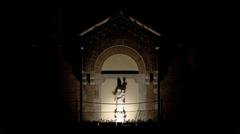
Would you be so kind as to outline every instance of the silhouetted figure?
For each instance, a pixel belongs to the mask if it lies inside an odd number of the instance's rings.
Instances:
[[[115,89],[112,93],[115,95],[116,95],[117,89],[120,89],[121,87],[121,80],[118,76],[117,81],[117,85]]]
[[[115,89],[112,93],[115,95],[116,95],[117,89],[119,89],[123,90],[124,94],[126,91],[126,86],[127,84],[126,79],[127,78],[123,77],[123,82],[121,85],[121,80],[118,76],[117,81],[117,85]]]
[[[126,92],[126,88],[127,82],[126,84],[126,79],[127,78],[123,77],[123,82],[121,86],[121,90],[123,90],[124,94]]]
[[[125,120],[126,116],[126,112],[124,108],[125,102],[125,94],[127,82],[126,84],[126,79],[124,76],[123,81],[122,85],[121,82],[120,78],[117,79],[117,87],[116,87],[114,92],[113,90],[113,94],[115,95],[114,101],[116,101],[116,108],[114,112],[115,113],[114,115],[116,122],[122,122],[122,124]]]

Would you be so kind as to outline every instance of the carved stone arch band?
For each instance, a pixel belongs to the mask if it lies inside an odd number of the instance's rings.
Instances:
[[[130,56],[136,63],[138,67],[140,75],[141,74],[145,74],[146,72],[146,67],[143,59],[141,55],[134,49],[130,47],[121,45],[115,45],[117,46],[113,46],[106,49],[97,57],[94,67],[94,73],[97,74],[101,73],[101,69],[104,62],[107,58],[113,55],[118,54],[124,54]]]

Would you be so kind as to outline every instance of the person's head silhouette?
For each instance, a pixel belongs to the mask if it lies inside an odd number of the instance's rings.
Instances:
[[[125,76],[124,78],[123,76],[123,82],[127,81],[126,80]]]

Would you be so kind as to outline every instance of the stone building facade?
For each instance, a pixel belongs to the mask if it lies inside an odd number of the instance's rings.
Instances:
[[[80,34],[80,41],[83,48],[83,120],[93,120],[91,121],[102,119],[99,114],[92,112],[93,111],[105,112],[100,109],[101,105],[97,103],[84,103],[85,102],[102,102],[101,97],[101,84],[103,84],[106,79],[110,78],[115,79],[120,76],[124,76],[128,79],[129,78],[133,78],[138,85],[139,94],[139,98],[136,103],[152,101],[156,101],[157,95],[155,91],[157,87],[157,70],[156,66],[157,62],[157,52],[156,47],[160,46],[157,42],[161,34],[151,29],[135,19],[131,17],[122,14],[117,16],[108,18],[88,29]],[[111,56],[117,54],[121,54],[126,55],[130,57],[137,63],[138,69],[136,74],[113,74],[102,74],[102,67],[105,60]],[[140,115],[134,119],[140,118],[144,120],[152,119],[156,119],[156,103],[153,102],[148,104],[148,103],[139,104],[140,106],[136,112],[136,117],[139,110],[141,111]],[[154,75],[155,81],[151,80],[149,83],[150,77],[149,79],[150,74]],[[90,81],[86,80],[86,75],[90,75]],[[120,70],[114,70],[117,71],[122,71]]]
[[[177,84],[178,78],[177,73],[178,69],[178,60],[175,54],[172,58],[176,60],[170,61],[164,71],[160,66],[163,58],[161,54],[162,48],[165,44],[161,42],[161,34],[159,33],[130,16],[121,14],[116,16],[110,17],[100,22],[79,34],[79,41],[76,45],[77,51],[75,52],[82,53],[76,58],[75,63],[70,62],[67,56],[63,56],[64,51],[60,46],[59,51],[59,59],[62,72],[59,88],[62,91],[64,103],[69,108],[68,113],[71,120],[76,121],[99,121],[103,119],[103,113],[106,112],[102,108],[105,102],[102,93],[102,86],[107,79],[116,79],[119,77],[126,77],[127,81],[129,79],[134,81],[137,85],[138,97],[133,102],[129,102],[129,105],[138,105],[133,112],[131,120],[141,120],[145,121],[158,119],[158,110],[160,111],[163,119],[168,119],[172,118],[176,115],[178,92]],[[137,66],[137,70],[132,71],[126,70],[115,70],[113,71],[103,70],[103,65],[108,58],[118,54],[126,55],[134,60]],[[110,101],[105,104],[113,105]],[[82,93],[80,93],[80,89],[82,89]],[[110,111],[114,111],[113,107]],[[104,120],[112,120],[107,118]],[[110,87],[113,89],[116,87]]]

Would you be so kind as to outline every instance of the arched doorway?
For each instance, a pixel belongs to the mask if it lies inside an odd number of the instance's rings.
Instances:
[[[102,52],[98,57],[95,64],[95,73],[96,89],[98,90],[99,96],[97,101],[100,102],[97,109],[100,111],[98,115],[99,120],[114,121],[114,111],[115,107],[114,95],[112,94],[117,84],[117,79],[119,78],[122,80],[125,76],[127,84],[125,99],[126,121],[138,120],[140,116],[144,119],[144,115],[140,115],[139,111],[143,111],[147,105],[143,103],[140,104],[139,102],[144,102],[146,99],[146,93],[145,78],[146,74],[145,65],[142,57],[133,49],[129,47],[123,46],[115,46],[110,48],[109,48]]]

